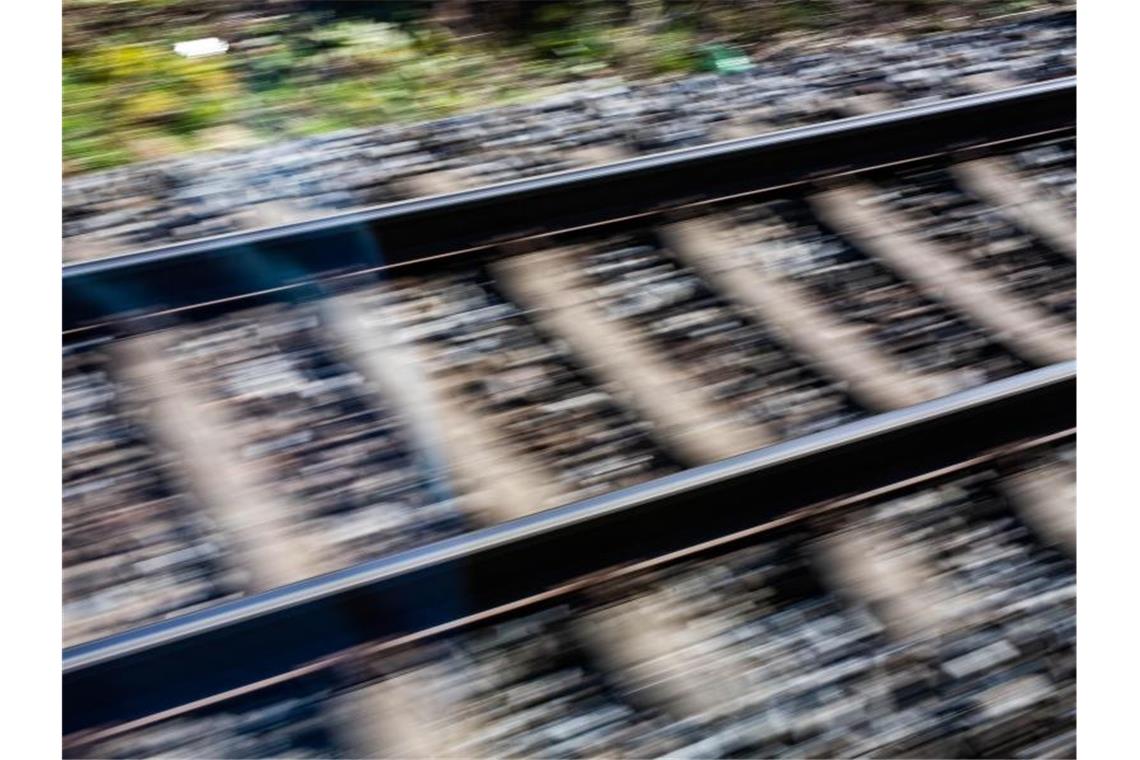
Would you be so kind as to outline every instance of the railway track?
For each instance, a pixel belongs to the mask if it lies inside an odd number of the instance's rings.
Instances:
[[[1022,453],[1010,448],[997,457],[982,457],[920,483],[911,484],[911,495],[892,499],[896,492],[890,489],[869,498],[852,500],[834,513],[843,523],[837,528],[822,510],[814,510],[810,515],[727,541],[718,546],[701,546],[660,561],[631,565],[604,576],[596,576],[584,583],[566,584],[550,593],[532,596],[464,621],[463,628],[435,629],[419,636],[387,641],[385,646],[356,648],[334,657],[319,659],[197,702],[183,703],[169,711],[161,711],[134,722],[72,735],[67,742],[71,756],[82,756],[86,752],[105,753],[114,741],[125,747],[147,732],[162,734],[170,724],[188,723],[193,726],[197,716],[241,712],[251,703],[282,700],[282,690],[291,701],[310,689],[305,684],[323,683],[307,710],[314,713],[316,707],[333,716],[346,710],[359,721],[344,728],[346,718],[327,718],[350,746],[341,750],[346,754],[377,754],[382,752],[434,756],[446,751],[483,753],[502,751],[500,746],[473,745],[479,749],[461,749],[491,716],[477,715],[473,723],[446,730],[442,728],[440,713],[432,715],[431,704],[424,691],[428,684],[436,686],[447,681],[439,668],[473,668],[472,664],[464,665],[464,658],[479,656],[479,650],[504,659],[515,667],[535,667],[540,664],[524,665],[526,657],[511,649],[510,638],[526,635],[530,647],[544,648],[543,641],[552,636],[569,661],[560,666],[574,671],[585,666],[593,678],[622,686],[610,686],[629,703],[647,706],[635,711],[647,715],[669,716],[669,725],[687,727],[670,741],[692,744],[699,740],[706,746],[732,746],[741,732],[732,728],[733,722],[747,722],[747,700],[762,702],[765,696],[747,691],[739,675],[735,687],[727,684],[728,695],[693,693],[694,686],[711,682],[716,676],[715,669],[726,664],[715,659],[703,664],[699,661],[688,666],[693,672],[676,672],[664,683],[643,684],[643,679],[661,674],[646,671],[644,663],[675,648],[693,645],[665,636],[671,615],[698,601],[669,598],[696,583],[708,583],[719,576],[721,563],[747,562],[753,553],[778,555],[768,572],[784,573],[784,582],[777,582],[777,593],[785,599],[767,614],[778,614],[781,609],[797,609],[808,600],[813,600],[807,609],[818,609],[820,627],[830,626],[828,615],[854,615],[867,632],[868,641],[835,640],[832,645],[846,652],[836,654],[841,665],[846,657],[872,654],[878,649],[891,654],[900,673],[887,677],[885,688],[903,691],[904,684],[917,689],[917,695],[889,697],[891,708],[913,717],[922,712],[921,705],[952,694],[970,706],[971,716],[956,732],[937,726],[916,722],[914,730],[897,735],[886,745],[891,753],[908,753],[940,740],[949,744],[933,744],[944,754],[972,754],[970,749],[1003,746],[983,734],[1005,731],[1007,746],[1018,746],[1057,732],[1057,725],[1065,722],[1066,684],[1071,685],[1071,641],[1033,645],[1033,629],[1040,634],[1045,628],[1033,628],[1035,614],[1065,617],[1065,605],[1071,602],[1071,582],[1046,570],[1052,567],[1070,567],[1063,557],[1026,532],[1005,512],[994,513],[993,500],[994,477],[991,468],[995,461],[1002,462],[1049,448],[1050,443],[1039,443]],[[978,607],[970,591],[946,592],[947,578],[926,576],[921,589],[891,587],[900,567],[875,565],[868,569],[865,555],[856,558],[862,574],[850,573],[851,558],[835,552],[835,542],[861,547],[852,533],[865,543],[869,540],[863,533],[878,536],[883,521],[903,521],[903,538],[911,528],[908,522],[932,519],[958,519],[964,498],[967,510],[975,510],[983,534],[989,523],[1002,525],[1004,541],[1015,540],[1033,548],[1022,597],[1013,591],[1020,605],[1000,616]],[[1002,643],[1005,639],[991,639],[977,646],[989,646],[1000,662],[1008,664],[1009,672],[996,681],[982,683],[975,670],[982,666],[965,657],[983,631],[992,629],[997,618],[1017,644]],[[996,724],[987,718],[990,703],[1005,693],[1001,689],[1026,692],[1021,704],[1007,711]],[[941,615],[939,629],[910,631],[910,624],[930,617],[927,605],[917,612],[906,605],[919,595]],[[1048,675],[1021,676],[1028,652],[1039,658],[1043,652],[1058,658]],[[725,604],[737,595],[755,594],[756,582],[743,578],[727,583]],[[769,634],[791,650],[799,646],[800,637],[812,635],[788,623],[789,631]],[[1032,578],[1053,577],[1055,585],[1031,593]],[[577,712],[599,709],[586,695]],[[419,737],[420,749],[402,744],[409,737]],[[874,614],[867,613],[859,600],[872,599]],[[291,728],[278,724],[276,730],[304,732],[304,725]],[[973,602],[972,617],[957,617]],[[452,654],[457,641],[461,651],[474,646],[468,654]],[[648,633],[660,633],[663,640],[646,641]],[[730,619],[717,622],[723,626],[745,625]],[[524,677],[540,683],[541,670]],[[1003,471],[1017,473],[1017,464],[1006,464]],[[936,662],[934,676],[922,666]],[[794,556],[779,558],[791,546]],[[695,580],[710,572],[709,582]],[[869,673],[865,677],[874,680],[883,674]],[[1039,710],[1041,714],[1025,723],[1028,716]],[[654,645],[667,647],[665,652],[656,652]],[[969,545],[959,544],[957,551],[964,552]],[[907,664],[917,669],[907,676]],[[847,620],[845,630],[851,631],[852,621]],[[629,731],[611,716],[610,721]],[[446,662],[458,655],[460,662]],[[197,724],[197,732],[209,725]],[[908,573],[907,578],[924,578]],[[798,554],[800,566],[792,559]],[[668,613],[659,604],[668,604]],[[763,728],[754,728],[763,737]],[[869,544],[881,550],[881,544]],[[883,734],[874,734],[883,742]]]
[[[75,261],[130,249],[285,222],[445,191],[612,162],[624,155],[641,155],[824,121],[867,111],[936,100],[1071,75],[1075,69],[1075,12],[1071,9],[989,19],[972,28],[939,33],[800,44],[781,52],[773,50],[750,71],[643,83],[602,80],[578,82],[572,91],[543,100],[420,123],[344,131],[242,151],[191,155],[66,179],[64,186],[65,259]]]
[[[390,642],[446,629],[587,583],[597,573],[659,558],[700,552],[822,511],[841,510],[879,494],[892,494],[996,458],[1033,440],[1071,436],[1074,425],[1075,368],[1060,366],[1029,373],[947,399],[876,417],[564,507],[336,573],[66,650],[64,659],[66,720],[69,731],[159,712],[237,688],[377,640]]]
[[[87,333],[113,319],[280,289],[301,289],[317,277],[335,277],[386,269],[437,256],[451,255],[574,228],[592,226],[743,194],[756,194],[778,188],[975,147],[1036,142],[1039,136],[1073,131],[1076,79],[1065,79],[964,98],[623,161],[618,163],[382,206],[371,210],[63,266],[64,330]]]
[[[1075,82],[1065,80],[387,206],[371,212],[64,266],[66,381],[77,444],[65,481],[65,518],[99,511],[83,484],[109,474],[120,487],[123,514],[152,512],[154,470],[179,509],[130,538],[141,593],[130,610],[100,592],[102,558],[120,551],[107,525],[97,526],[73,572],[73,630],[64,653],[65,743],[70,753],[113,752],[106,742],[169,742],[202,714],[218,726],[277,725],[289,713],[310,742],[350,753],[495,754],[588,747],[626,752],[832,752],[997,751],[1064,740],[1069,642],[983,641],[1011,674],[983,683],[962,651],[995,625],[1021,632],[1040,614],[1063,620],[1073,544],[1071,505],[1033,488],[1039,472],[1064,485],[1075,420],[1071,292],[1064,276],[1008,284],[1042,263],[995,250],[996,262],[962,263],[959,239],[922,220],[922,193],[906,209],[892,206],[896,185],[933,172],[953,177],[962,235],[997,237],[994,219],[1049,264],[1074,260],[1039,214],[1071,197],[1062,148],[1072,136]],[[643,687],[648,660],[706,644],[668,638],[651,658],[638,631],[660,624],[668,600],[708,573],[734,578],[725,589],[773,586],[772,623],[795,651],[802,632],[781,622],[784,607],[820,609],[820,628],[865,620],[867,646],[899,657],[866,682],[886,692],[935,672],[942,691],[906,703],[921,713],[942,698],[963,706],[952,731],[851,723],[852,745],[808,719],[799,735],[776,734],[746,716],[777,704],[729,680],[716,697],[689,694],[692,682],[718,680],[715,662]],[[480,657],[519,663],[539,683],[587,672],[586,699],[570,691],[549,709],[592,731],[538,737],[498,726],[473,695],[465,720],[443,732],[430,704],[370,727],[369,711],[423,700],[422,682],[494,669]],[[997,558],[1026,541],[1043,559],[1001,573],[1028,579],[999,593],[1025,603],[1013,620],[991,606],[969,556],[956,571],[927,558],[924,588],[896,588],[891,563],[860,571],[851,554],[931,522],[972,537]],[[973,161],[1028,190],[1030,201],[1007,210],[958,167]],[[549,674],[536,663],[544,646],[565,649],[572,660]],[[108,464],[105,450],[126,434],[142,456]],[[1049,672],[1034,671],[1029,651],[1048,652]],[[918,621],[922,598],[942,623]],[[250,704],[258,717],[235,717],[229,706]],[[913,498],[900,517],[887,501]],[[808,591],[788,578],[815,577]],[[205,580],[185,585],[187,566]],[[1011,727],[1032,713],[1031,731]]]

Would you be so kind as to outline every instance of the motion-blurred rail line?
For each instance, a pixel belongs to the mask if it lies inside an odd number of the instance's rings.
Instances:
[[[63,269],[64,333],[86,332],[120,319],[282,289],[300,288],[316,280],[378,270],[566,230],[594,226],[741,195],[752,195],[836,176],[999,144],[1017,145],[1048,134],[1071,132],[1075,124],[1075,77],[805,127],[448,194],[389,204],[365,211],[65,265]]]
[[[686,551],[796,515],[800,519],[819,509],[906,487],[1015,450],[1028,440],[1070,435],[1075,428],[1075,365],[1066,364],[1024,374],[951,397],[869,419],[460,537],[68,650],[64,654],[65,733],[135,719],[265,679],[350,648],[427,631],[526,599],[606,570]]]
[[[1072,554],[1074,531],[1066,500],[1035,486],[1024,470],[1040,452],[1049,482],[1068,484],[1068,469],[1047,456],[1053,445],[1075,439],[1075,324],[1064,274],[992,297],[1007,270],[1035,272],[1027,251],[1073,263],[1065,218],[1040,224],[1042,209],[1065,212],[1066,155],[1054,156],[1075,131],[1075,80],[1066,79],[383,206],[374,210],[64,266],[64,344],[80,369],[65,377],[65,408],[75,431],[71,493],[90,487],[91,457],[123,430],[176,462],[163,474],[187,505],[205,504],[227,539],[218,563],[250,564],[232,600],[209,606],[163,597],[116,629],[110,622],[63,651],[65,747],[72,753],[156,723],[307,684],[331,700],[358,688],[369,706],[400,704],[396,691],[373,693],[358,673],[416,646],[583,596],[750,545],[769,533],[836,525],[865,507],[963,477],[967,494],[1004,493],[1037,544]],[[891,189],[900,172],[943,172],[948,165],[961,182],[958,192],[1006,236],[980,266],[931,225],[904,226]],[[842,548],[827,560],[852,585],[840,593],[870,599],[893,636],[942,637],[910,619],[926,597],[951,622],[970,595],[948,602],[929,590],[857,575]],[[633,642],[581,667],[638,672],[646,649],[623,613],[602,620],[605,631],[630,631]],[[698,703],[679,678],[631,712],[642,726]],[[995,191],[1026,167],[1055,197],[1024,187],[1012,212],[991,215]],[[122,461],[124,513],[148,506],[131,462]],[[868,520],[854,546],[870,545],[894,525],[890,513]],[[927,735],[880,746],[901,752],[945,747]],[[548,624],[572,641],[582,637],[574,614]],[[430,727],[388,725],[391,736],[432,736]],[[301,486],[290,479],[305,466],[321,475]],[[379,754],[374,736],[364,735],[357,754]],[[1015,682],[1028,693],[1040,692],[1037,676]],[[972,728],[959,753],[983,745]],[[1015,746],[986,734],[984,747]],[[1057,683],[1070,678],[1062,655]],[[710,728],[709,742],[730,741]]]

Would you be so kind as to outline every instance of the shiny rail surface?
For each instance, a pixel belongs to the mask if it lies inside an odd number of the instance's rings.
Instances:
[[[466,625],[626,570],[684,555],[801,518],[811,510],[844,508],[874,494],[900,491],[1029,442],[1074,434],[1076,362],[1067,362],[1024,373],[944,398],[862,420],[631,487],[67,649],[63,653],[64,735],[131,723],[326,666],[354,651],[395,645]],[[139,321],[145,329],[161,325],[159,314],[215,304],[224,309],[266,296],[322,296],[353,279],[412,264],[426,266],[515,241],[636,219],[667,219],[673,211],[928,159],[1020,145],[1045,135],[1070,134],[1075,127],[1075,79],[1065,79],[521,180],[298,223],[67,265],[62,271],[65,342],[87,341]]]
[[[1026,439],[1060,434],[1075,428],[1076,363],[1069,362],[1032,371],[945,398],[877,416],[639,485],[203,611],[68,649],[63,656],[65,733],[136,719],[280,674],[354,647],[437,629],[606,570],[638,563],[771,522],[805,507],[873,491],[951,467]]]
[[[739,196],[995,144],[1008,145],[1075,127],[1076,78],[1069,78],[802,127],[457,192],[392,203],[370,209],[65,265],[62,271],[64,333],[85,333],[115,320],[311,284],[316,280],[370,272],[442,256],[455,255],[520,239],[604,224],[609,222]]]

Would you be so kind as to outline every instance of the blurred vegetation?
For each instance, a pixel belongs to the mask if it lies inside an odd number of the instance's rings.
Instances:
[[[630,80],[690,73],[700,68],[699,45],[713,40],[740,46],[754,55],[790,34],[825,32],[842,24],[843,34],[884,24],[919,21],[934,29],[947,14],[985,15],[1050,4],[1031,0],[763,0],[728,2],[704,0],[585,0],[580,2],[509,0],[405,0],[385,2],[305,2],[293,0],[63,0],[63,145],[65,169],[69,173],[106,168],[178,152],[397,121],[419,120],[540,97],[586,77],[618,75]],[[202,37],[221,37],[231,46],[225,55],[188,60],[173,53],[174,43]]]

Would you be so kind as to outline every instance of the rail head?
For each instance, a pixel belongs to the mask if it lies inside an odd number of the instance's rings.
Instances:
[[[300,297],[308,292],[318,295],[332,284],[354,276],[373,277],[407,265],[448,262],[515,241],[651,218],[677,210],[804,186],[814,182],[897,166],[968,150],[991,150],[1073,130],[1075,123],[1075,80],[1070,78],[845,119],[452,193],[415,199],[325,218],[64,265],[62,274],[64,336],[68,340],[138,324],[157,315],[214,305],[229,309],[252,297]]]
[[[64,734],[79,736],[91,729],[126,724],[195,704],[206,704],[289,673],[306,672],[310,667],[430,638],[586,587],[595,579],[685,556],[704,546],[715,553],[730,543],[813,516],[841,517],[844,511],[888,494],[896,496],[1035,445],[1075,434],[1075,364],[1069,361],[932,402],[883,415],[446,541],[63,651]]]
[[[1064,362],[911,407],[874,416],[710,464],[480,530],[190,614],[63,650],[63,672],[73,673],[120,658],[229,627],[240,625],[286,610],[380,584],[545,537],[641,507],[680,497],[694,498],[701,493],[741,479],[762,477],[767,471],[874,440],[907,433],[1045,389],[1076,381],[1076,362]]]
[[[659,152],[646,156],[629,158],[601,165],[544,174],[540,176],[490,184],[476,188],[397,201],[309,220],[236,232],[184,242],[142,249],[64,265],[63,276],[69,278],[134,264],[155,262],[288,237],[424,214],[548,191],[620,176],[628,176],[663,171],[682,165],[779,147],[837,135],[854,135],[872,128],[973,110],[981,107],[1018,102],[1048,94],[1075,93],[1076,77],[1068,77],[991,92],[968,95],[928,104],[901,107],[873,114],[860,115],[697,146]]]

